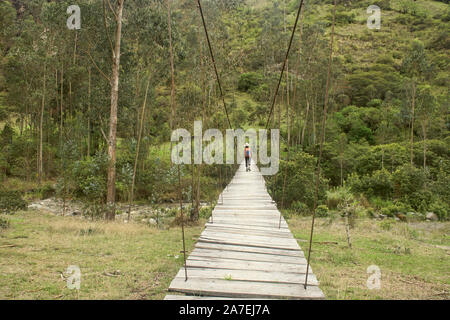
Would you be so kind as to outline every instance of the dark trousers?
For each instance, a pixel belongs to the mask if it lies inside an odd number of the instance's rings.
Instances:
[[[249,167],[250,163],[250,158],[249,157],[245,157],[245,161],[246,167]]]

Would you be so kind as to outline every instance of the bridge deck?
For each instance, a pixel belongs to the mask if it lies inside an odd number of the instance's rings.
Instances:
[[[251,172],[245,172],[245,165],[242,164],[228,187],[223,193],[196,245],[186,261],[188,278],[186,282],[183,266],[169,286],[170,294],[165,297],[166,300],[183,299],[189,300],[206,299],[324,299],[325,297],[318,285],[317,280],[310,267],[307,290],[303,287],[307,262],[301,249],[291,233],[285,220],[281,217],[281,228],[279,228],[280,214],[267,191],[264,180],[256,165],[252,164]]]

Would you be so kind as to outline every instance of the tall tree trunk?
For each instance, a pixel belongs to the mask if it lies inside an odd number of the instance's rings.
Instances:
[[[133,172],[131,189],[129,202],[128,215],[128,221],[130,221],[131,209],[132,204],[134,200],[134,195],[135,181],[138,161],[140,149],[141,140],[144,123],[148,92],[150,83],[150,77],[149,77],[146,88],[145,93],[144,101],[142,107],[139,127],[137,144],[135,157],[134,168]]]
[[[56,66],[55,71],[55,95],[56,105],[55,120],[56,124],[58,120],[57,119],[59,116],[59,89],[58,74],[58,70]]]
[[[297,55],[297,59],[295,67],[295,75],[293,89],[293,95],[292,99],[293,109],[293,117],[296,116],[295,110],[296,110],[295,106],[297,98],[296,94],[297,92],[297,83],[299,75],[299,69],[301,57],[302,42],[303,32],[303,16],[304,8],[302,5],[301,12],[300,21],[299,46]],[[299,131],[297,145],[300,143],[300,107],[299,105],[298,112],[298,129]],[[296,122],[293,118],[292,123]]]
[[[411,125],[410,144],[410,159],[411,167],[413,164],[413,152],[414,134],[414,130],[415,110],[415,103],[416,89],[415,82],[416,81],[412,80],[412,111],[411,116],[412,114],[411,121]]]
[[[289,71],[288,62],[287,60],[286,71],[286,112],[287,132],[287,146],[289,151],[291,135],[290,118],[290,105],[289,86]]]
[[[423,120],[422,123],[423,142],[423,168],[426,169],[426,158],[427,144],[426,146],[427,135],[426,131],[427,127],[427,120]]]
[[[315,114],[315,103],[313,103],[312,106],[312,140],[313,138],[312,143],[314,146],[316,142],[316,131]]]
[[[64,112],[63,99],[64,81],[64,63],[63,61],[61,68],[61,77],[60,82],[61,80],[60,87],[61,85],[60,94],[60,143],[62,143],[63,127],[63,110]]]
[[[306,96],[306,111],[304,123],[301,134],[301,138],[300,143],[303,148],[304,146],[304,139],[306,128],[308,124],[308,120],[310,107],[309,99],[307,95]]]
[[[353,247],[352,246],[351,242],[350,229],[349,212],[348,213],[349,208],[347,208],[347,212],[345,214],[345,228],[346,230],[347,240],[349,248]]]
[[[174,62],[173,51],[172,40],[171,19],[171,5],[170,7],[171,0],[167,0],[168,20],[169,43],[170,60],[171,74],[171,109],[170,126],[171,132],[174,128],[175,108],[175,89],[174,68]],[[172,141],[170,145],[170,146],[172,150]]]
[[[43,84],[43,88],[41,106],[40,118],[39,135],[40,136],[39,141],[39,159],[38,163],[39,163],[38,169],[39,185],[42,183],[43,171],[43,121],[45,105],[46,87],[46,85],[47,63],[45,61],[44,65]]]
[[[88,71],[88,128],[87,147],[87,156],[90,157],[91,151],[91,121],[90,117],[91,107],[91,68],[89,68]]]
[[[111,101],[110,122],[110,126],[108,142],[108,154],[109,158],[107,188],[107,202],[108,208],[106,216],[108,220],[115,220],[115,196],[116,166],[117,121],[118,100],[119,94],[119,79],[120,57],[122,23],[122,19],[124,0],[117,0],[118,7],[116,16],[117,26],[115,34],[115,44],[112,67],[111,88]]]

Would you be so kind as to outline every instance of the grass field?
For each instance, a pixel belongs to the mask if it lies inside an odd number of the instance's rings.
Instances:
[[[38,211],[28,211],[5,217],[9,221],[10,227],[0,232],[0,299],[163,299],[172,279],[183,264],[181,234],[180,227],[163,230],[139,224],[93,222],[74,217],[61,217]],[[450,236],[450,223],[421,222],[408,224],[392,221],[359,220],[351,231],[353,248],[348,248],[343,223],[337,220],[330,223],[326,218],[319,218],[316,225],[314,241],[327,243],[314,243],[312,255],[312,268],[320,281],[320,285],[328,299],[449,299],[450,285]],[[292,217],[287,222],[303,250],[307,253],[308,246],[305,240],[309,237],[310,217]],[[71,265],[77,265],[81,271],[81,287],[80,292],[67,289],[66,270]],[[377,265],[381,271],[381,290],[370,290],[366,287],[367,269],[371,265]],[[195,240],[201,233],[204,221],[197,226],[186,228],[187,249],[191,250]]]
[[[135,224],[92,222],[76,218],[56,216],[37,211],[19,212],[6,218],[10,221],[10,228],[0,232],[0,299],[163,299],[170,282],[183,264],[181,233],[180,227],[167,230],[160,230],[145,225]],[[81,271],[81,291],[67,289],[65,272],[70,265],[77,265]],[[202,227],[187,227],[186,232],[187,249],[191,249],[195,239],[201,232]]]
[[[450,299],[450,223],[425,222],[409,223],[397,222],[393,220],[380,221],[365,219],[357,220],[354,228],[350,230],[351,236],[352,248],[348,248],[345,227],[342,221],[337,220],[332,222],[324,218],[316,219],[313,248],[311,255],[311,265],[320,282],[320,286],[328,299]],[[299,244],[307,255],[308,250],[311,218],[294,217],[288,221],[289,226],[295,237],[300,240]],[[381,289],[368,290],[367,285],[367,280],[371,274],[367,274],[367,268],[372,265],[379,266],[381,273]]]

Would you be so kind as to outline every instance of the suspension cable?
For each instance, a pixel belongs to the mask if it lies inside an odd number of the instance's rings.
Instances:
[[[199,10],[201,15],[203,26],[205,33],[211,58],[213,64],[216,77],[219,89],[223,104],[227,119],[230,129],[232,129],[231,121],[230,120],[228,111],[223,92],[219,75],[217,69],[215,60],[212,47],[210,41],[204,16],[200,0],[197,0]]]
[[[323,146],[325,138],[325,134],[327,115],[328,102],[331,71],[333,52],[334,35],[335,27],[336,5],[336,0],[334,0],[333,18],[330,45],[329,61],[328,66],[326,87],[324,104],[322,124],[322,130],[321,135],[319,155],[317,163],[317,167],[315,181],[314,207],[312,219],[311,230],[310,235],[308,255],[306,273],[304,288],[307,288],[308,275],[312,245],[315,217],[317,207],[318,197],[318,192],[320,180],[321,161],[322,155]]]
[[[300,3],[297,14],[294,26],[291,35],[288,48],[286,54],[281,71],[280,76],[273,99],[272,104],[270,111],[265,128],[267,131],[269,124],[272,115],[279,89],[284,73],[292,44],[295,33],[299,19],[304,0],[301,0]]]
[[[171,22],[170,1],[172,0],[167,0],[168,11],[169,33],[170,48],[169,49],[170,53],[171,75],[171,99],[172,111],[171,128],[173,124],[175,113],[175,77],[174,73],[173,52],[172,41],[171,26]],[[181,219],[182,235],[183,249],[182,254],[183,252],[184,261],[185,281],[188,281],[186,258],[185,231],[184,228],[184,220],[183,201],[182,196],[181,173],[180,164],[177,164],[178,187],[180,210]],[[177,155],[179,152],[177,143],[177,145]]]

